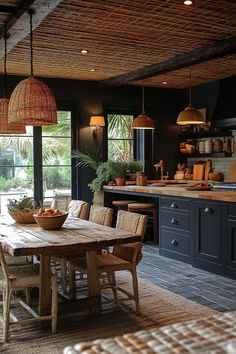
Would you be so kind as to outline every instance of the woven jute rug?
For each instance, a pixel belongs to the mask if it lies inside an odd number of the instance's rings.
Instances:
[[[199,304],[195,303],[164,289],[158,287],[145,280],[139,278],[139,286],[141,310],[141,316],[136,316],[134,312],[134,302],[126,302],[126,307],[115,305],[106,305],[101,314],[95,318],[90,318],[88,313],[83,313],[70,315],[58,318],[58,324],[57,333],[52,335],[50,330],[40,330],[37,324],[19,327],[12,327],[10,330],[10,336],[9,343],[2,344],[2,330],[0,334],[0,353],[19,354],[39,354],[62,353],[64,347],[68,345],[73,345],[82,341],[90,341],[99,338],[104,338],[121,335],[125,333],[133,332],[142,329],[148,329],[174,323],[187,321],[212,315],[217,313],[217,312]],[[124,272],[120,272],[117,277],[117,283],[126,287],[129,291],[131,281],[129,273]]]

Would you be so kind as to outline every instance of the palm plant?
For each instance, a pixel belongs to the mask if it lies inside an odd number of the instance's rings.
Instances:
[[[102,162],[102,155],[99,150],[99,149],[94,150],[93,152],[89,152],[87,147],[85,148],[86,152],[84,153],[82,152],[77,149],[72,151],[71,157],[74,158],[78,159],[79,161],[76,165],[76,167],[89,167],[95,170],[97,170],[97,169]]]

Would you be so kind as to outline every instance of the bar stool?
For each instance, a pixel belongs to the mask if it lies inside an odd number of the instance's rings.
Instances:
[[[116,209],[127,209],[129,204],[137,202],[134,200],[114,200],[113,202],[112,200],[112,205],[116,207],[118,208]]]
[[[154,203],[140,202],[134,202],[130,204],[128,204],[128,211],[131,212],[145,212],[150,213],[152,214],[153,222],[154,240],[155,243],[158,243],[158,239],[157,224],[157,215],[156,206]]]

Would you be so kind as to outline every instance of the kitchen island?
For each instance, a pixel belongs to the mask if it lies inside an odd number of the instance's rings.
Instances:
[[[206,191],[190,191],[181,185],[170,185],[164,187],[144,186],[104,186],[104,204],[107,206],[112,206],[112,200],[123,199],[132,196],[139,201],[150,201],[155,202],[158,209],[159,251],[161,255],[165,256],[189,263],[196,267],[236,279],[236,191],[220,191],[216,190]]]

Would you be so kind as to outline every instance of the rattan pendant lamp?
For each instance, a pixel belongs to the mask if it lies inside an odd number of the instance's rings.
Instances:
[[[57,125],[57,111],[55,99],[53,94],[47,85],[43,82],[33,77],[33,42],[32,21],[33,11],[30,11],[30,31],[31,65],[31,77],[28,78],[20,82],[15,88],[10,98],[9,107],[8,119],[9,123],[13,123],[21,125],[39,126],[50,125]]]
[[[180,125],[200,124],[204,124],[205,123],[204,119],[202,115],[198,110],[193,107],[192,106],[192,101],[191,82],[191,68],[190,66],[190,71],[189,90],[189,105],[183,111],[182,110],[178,116],[177,121],[176,123]]]
[[[134,119],[132,126],[133,129],[155,129],[155,124],[153,120],[145,114],[144,105],[144,86],[142,86],[142,112],[139,116]]]
[[[18,126],[15,124],[9,124],[8,121],[8,114],[9,100],[7,97],[7,69],[6,65],[7,61],[7,23],[5,23],[4,48],[4,97],[0,99],[0,134],[25,134],[26,130],[25,126]]]

